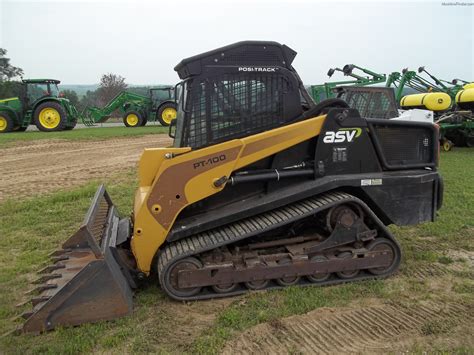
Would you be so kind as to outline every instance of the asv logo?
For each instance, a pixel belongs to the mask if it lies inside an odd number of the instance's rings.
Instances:
[[[332,131],[327,131],[324,136],[323,141],[325,143],[336,143],[351,142],[361,135],[363,129],[359,128],[343,128],[336,131],[338,132]]]

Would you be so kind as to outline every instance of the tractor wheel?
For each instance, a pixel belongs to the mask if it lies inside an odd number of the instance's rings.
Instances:
[[[70,130],[74,129],[77,123],[77,119],[76,121],[73,121],[70,126],[67,126],[63,129],[66,130]]]
[[[172,120],[176,119],[177,115],[177,108],[176,104],[172,103],[164,103],[159,109],[157,113],[157,119],[163,127],[164,126],[168,126],[170,125]]]
[[[62,105],[56,102],[46,102],[39,105],[36,109],[34,113],[34,122],[37,128],[41,131],[47,132],[56,131],[60,131],[64,129],[66,125],[67,121],[67,115]]]
[[[144,120],[142,116],[139,112],[135,111],[128,111],[130,112],[126,112],[123,118],[123,121],[126,127],[138,127],[142,125]]]
[[[466,137],[466,146],[469,147],[474,147],[474,135],[473,135]]]
[[[24,127],[23,126],[19,126],[15,128],[14,131],[17,132],[23,132],[27,130],[28,126]]]
[[[0,133],[7,133],[13,131],[14,127],[14,122],[13,120],[8,113],[4,112],[0,112]]]
[[[451,150],[454,144],[449,140],[444,140],[446,141],[442,142],[442,147],[443,151],[448,152]]]

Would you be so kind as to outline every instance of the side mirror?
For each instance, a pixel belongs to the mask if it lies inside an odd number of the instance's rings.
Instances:
[[[169,137],[174,139],[175,138],[176,128],[176,119],[172,119],[169,126]]]

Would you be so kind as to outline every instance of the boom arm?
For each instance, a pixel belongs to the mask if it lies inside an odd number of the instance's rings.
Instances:
[[[92,107],[87,107],[87,112],[92,119],[95,123],[99,122],[103,122],[108,119],[113,112],[118,109],[126,110],[128,108],[126,106],[134,103],[141,104],[150,104],[151,102],[149,97],[133,93],[126,91],[122,91],[113,98],[107,105],[102,108]]]
[[[377,73],[365,68],[352,64],[347,64],[341,69],[337,67],[329,69],[328,76],[330,77],[337,71],[342,72],[346,76],[352,77],[352,80],[348,80],[331,82],[327,82],[323,84],[311,86],[311,93],[313,98],[317,103],[324,99],[334,97],[334,89],[342,85],[365,86],[386,82],[386,75]],[[369,76],[364,76],[353,72],[354,69],[358,69]]]

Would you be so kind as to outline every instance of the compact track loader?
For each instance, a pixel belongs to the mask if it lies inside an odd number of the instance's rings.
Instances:
[[[442,202],[442,181],[437,171],[438,147],[438,131],[433,124],[361,118],[356,109],[349,109],[343,100],[333,99],[314,105],[292,65],[296,52],[284,45],[274,42],[247,41],[237,43],[183,60],[175,68],[182,80],[178,111],[172,147],[145,149],[139,163],[139,184],[131,217],[121,219],[104,188],[99,187],[82,227],[53,255],[54,263],[44,269],[38,283],[32,311],[26,313],[22,332],[42,332],[58,326],[67,326],[124,316],[132,311],[132,290],[147,276],[157,277],[163,291],[175,300],[196,300],[237,295],[252,290],[272,289],[290,286],[330,285],[389,276],[397,271],[401,257],[400,246],[386,225],[411,225],[433,220]]]

